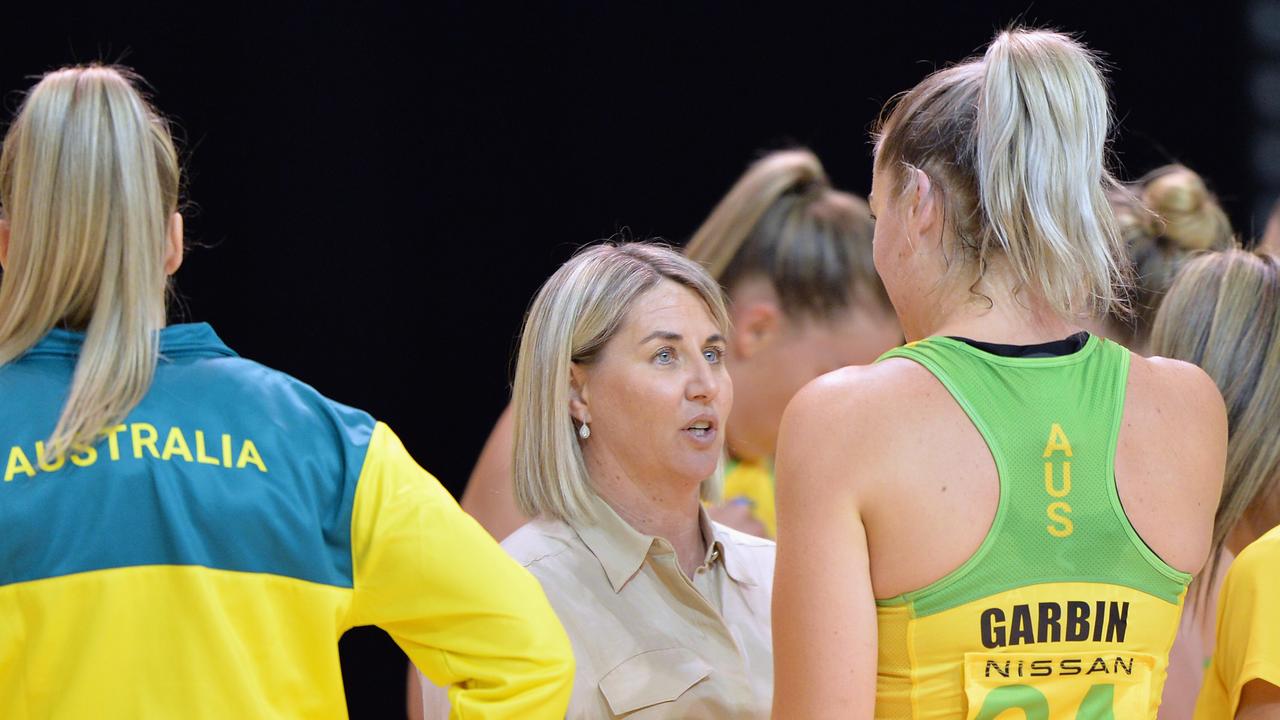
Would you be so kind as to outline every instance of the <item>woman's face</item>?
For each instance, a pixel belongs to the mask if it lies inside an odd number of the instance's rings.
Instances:
[[[581,421],[585,415],[591,431],[582,448],[592,472],[621,472],[638,485],[678,483],[682,487],[695,487],[715,471],[723,444],[723,424],[733,402],[733,388],[724,364],[725,340],[702,299],[693,290],[666,279],[636,300],[616,335],[607,342],[594,363],[575,366],[576,397],[570,410]]]

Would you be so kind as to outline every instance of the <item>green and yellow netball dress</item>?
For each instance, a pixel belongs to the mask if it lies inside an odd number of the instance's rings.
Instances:
[[[999,472],[1000,498],[990,531],[974,555],[959,568],[925,588],[877,602],[879,641],[876,718],[1058,719],[1123,720],[1155,717],[1189,576],[1170,567],[1148,548],[1129,523],[1117,494],[1114,465],[1128,372],[1129,352],[1121,346],[1094,336],[1070,354],[1046,357],[1008,357],[984,351],[958,339],[935,337],[892,350],[881,358],[909,358],[929,370],[949,391],[985,439]]]

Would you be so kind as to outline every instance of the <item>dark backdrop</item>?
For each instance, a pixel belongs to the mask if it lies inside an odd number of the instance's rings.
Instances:
[[[1236,220],[1247,218],[1250,186],[1241,7],[1230,0],[1179,11],[1173,3],[994,2],[976,10],[961,2],[787,3],[616,3],[587,0],[506,7],[477,2],[357,4],[320,10],[270,8],[260,3],[139,7],[8,8],[0,55],[0,88],[11,111],[35,74],[64,63],[102,59],[131,64],[153,84],[158,107],[177,120],[188,168],[188,234],[195,247],[180,274],[178,319],[210,321],[238,352],[298,376],[343,402],[367,409],[396,429],[414,455],[457,494],[507,393],[513,335],[539,282],[582,243],[619,233],[684,241],[748,162],[762,150],[802,143],[818,152],[837,185],[865,195],[871,178],[867,130],[884,101],[938,65],[967,56],[1014,18],[1079,32],[1110,61],[1119,127],[1116,148],[1122,174],[1132,176],[1176,158],[1205,173]],[[342,641],[352,717],[392,717],[402,708],[403,656],[380,631],[360,630]]]

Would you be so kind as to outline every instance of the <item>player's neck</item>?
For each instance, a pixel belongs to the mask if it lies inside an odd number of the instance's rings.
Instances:
[[[985,279],[979,286],[956,286],[942,293],[920,313],[921,317],[904,321],[912,329],[910,341],[932,336],[956,336],[987,342],[1014,345],[1031,345],[1059,340],[1080,331],[1080,327],[1055,311],[1043,297],[1026,289],[1016,289],[1016,285],[997,276]]]

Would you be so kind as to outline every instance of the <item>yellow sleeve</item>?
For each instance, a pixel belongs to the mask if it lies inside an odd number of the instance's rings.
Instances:
[[[570,697],[574,666],[569,640],[536,579],[509,557],[481,526],[463,511],[436,479],[417,465],[388,426],[376,424],[355,492],[351,537],[354,571],[353,625],[376,625],[388,632],[421,671],[437,685],[448,686],[453,718],[563,718]]]
[[[1262,680],[1280,687],[1280,570],[1280,534],[1272,531],[1242,552],[1230,567],[1219,598],[1216,647],[1196,707],[1196,718],[1234,717],[1244,686],[1252,680]]]

